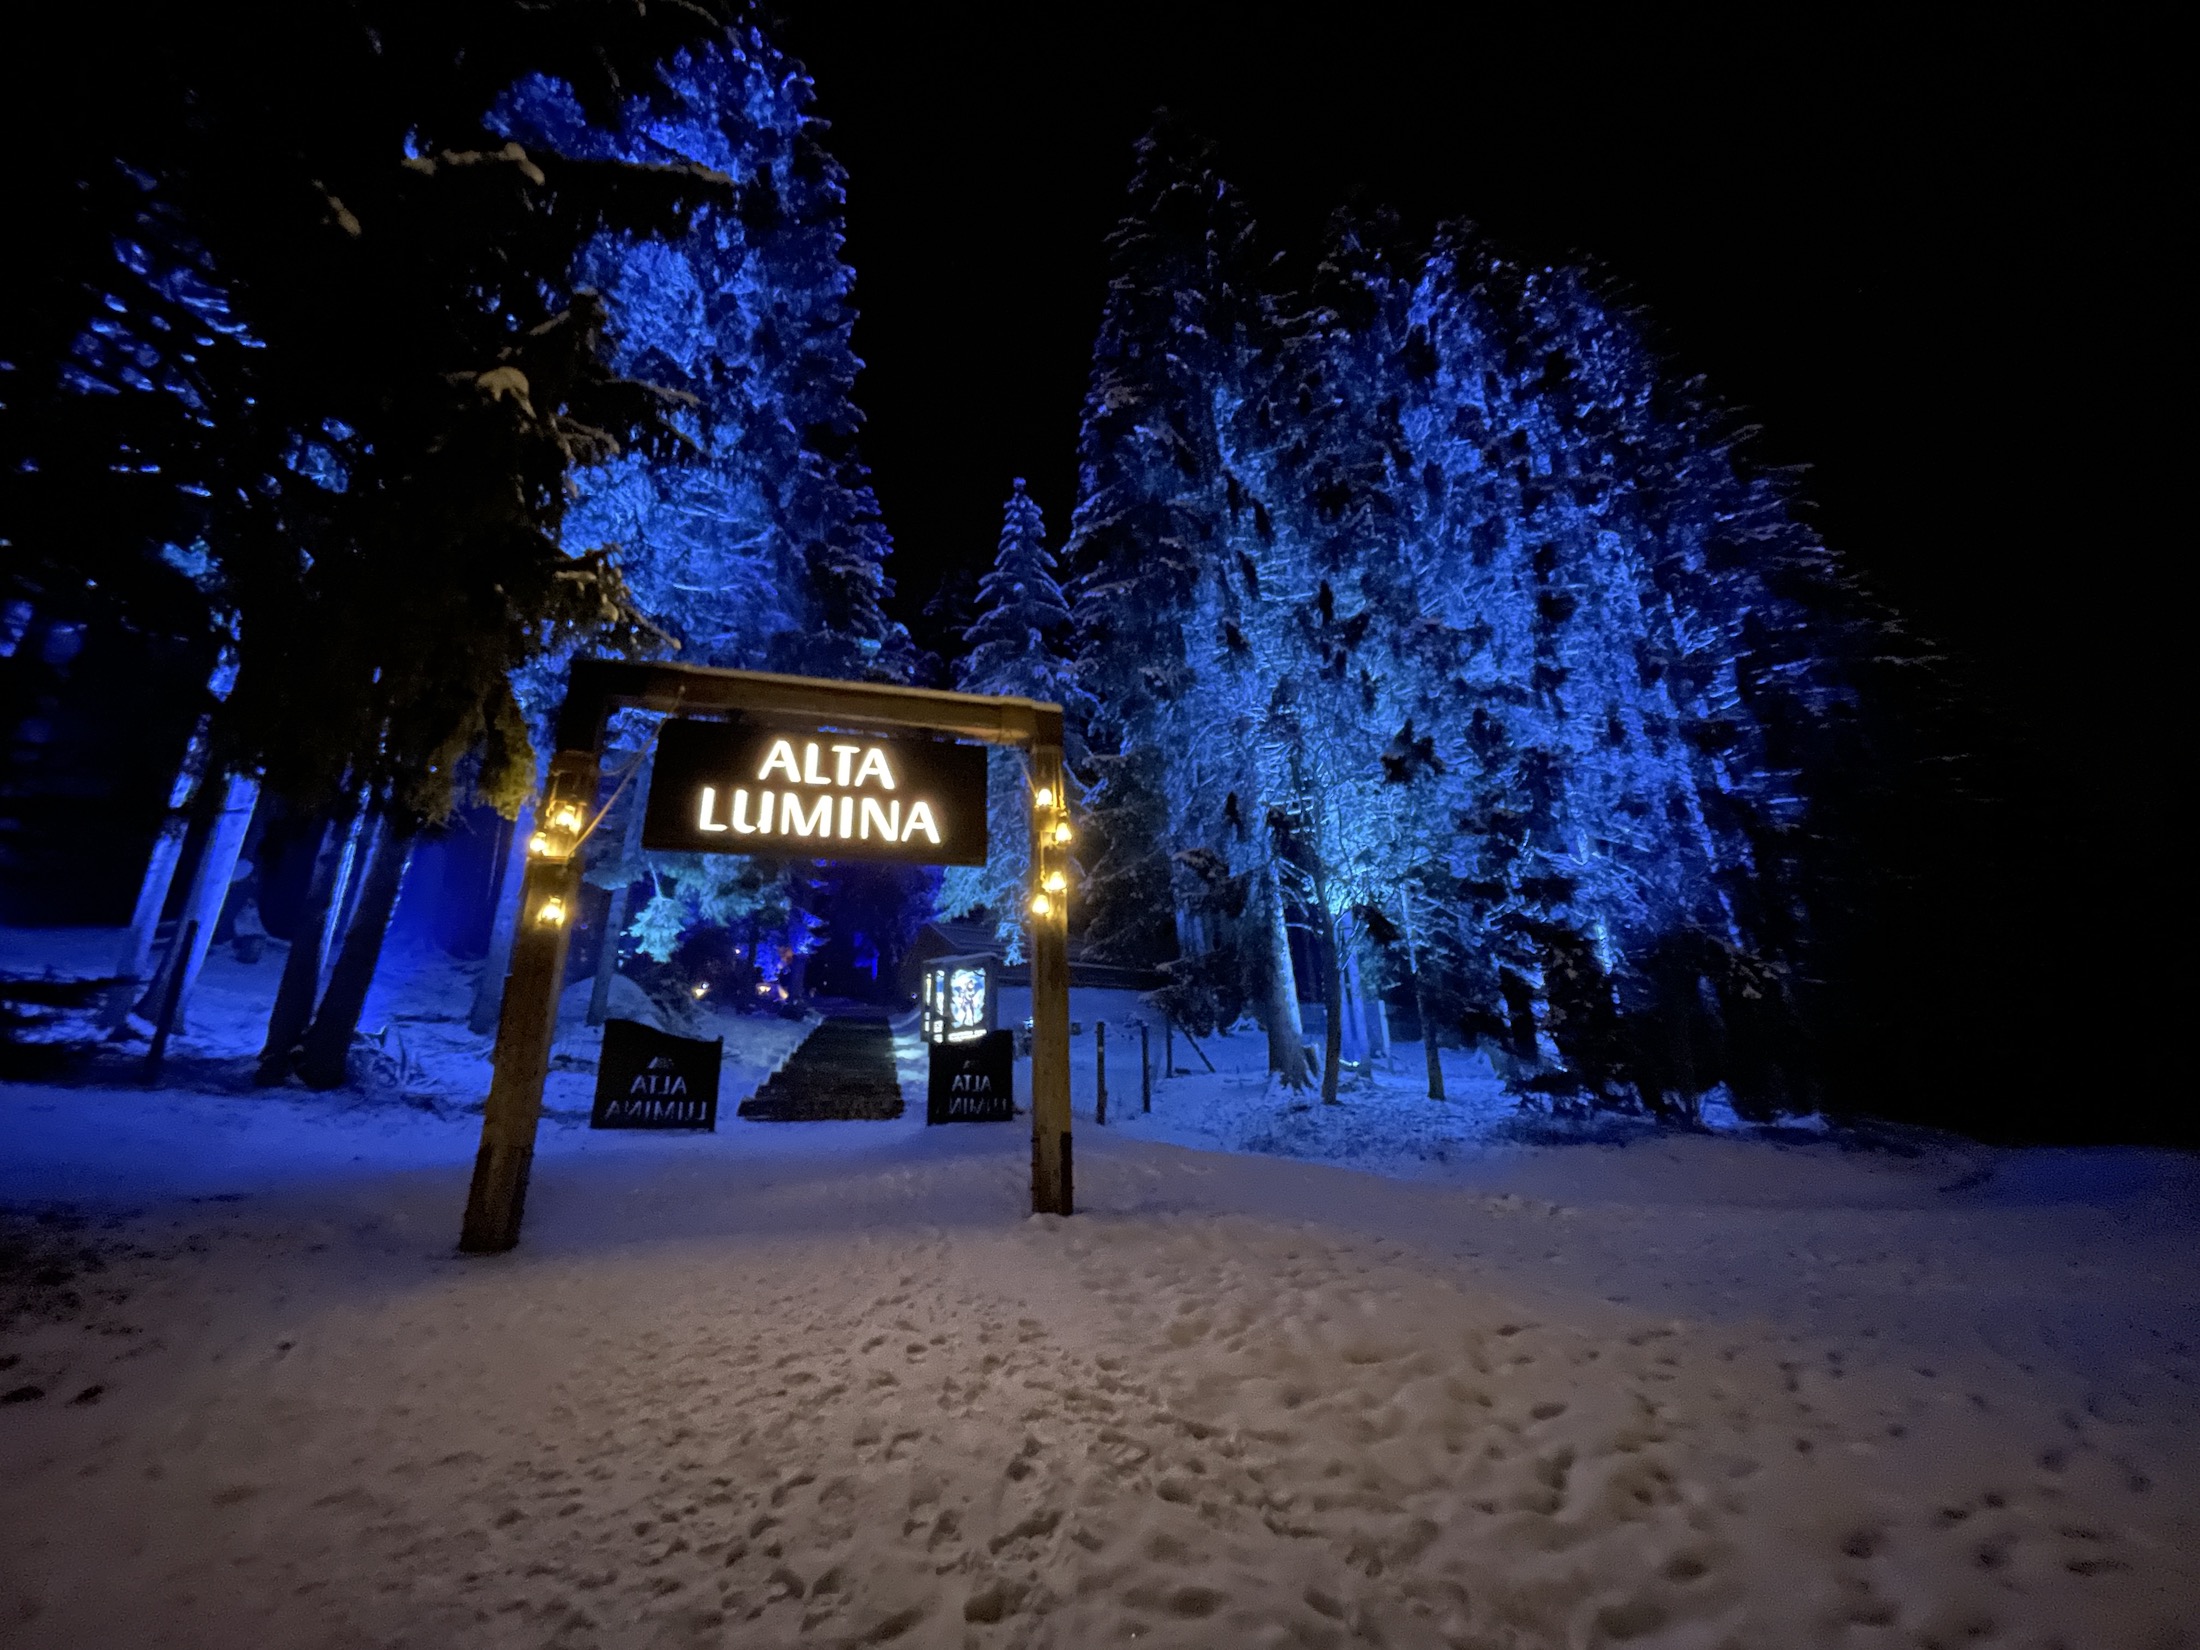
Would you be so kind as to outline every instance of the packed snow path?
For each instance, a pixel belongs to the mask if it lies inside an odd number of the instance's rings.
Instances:
[[[1491,1153],[1422,1184],[1080,1132],[1078,1218],[1029,1218],[1020,1127],[729,1124],[716,1138],[599,1135],[548,1125],[520,1252],[486,1260],[451,1253],[475,1124],[396,1107],[112,1091],[0,1088],[0,1196],[14,1207],[20,1316],[0,1337],[0,1387],[43,1393],[0,1408],[0,1642],[25,1646],[1580,1646],[2169,1646],[2194,1643],[2200,1490],[2194,1423],[2195,1182],[2189,1162],[2155,1155],[1940,1151],[1910,1158],[1707,1138]],[[90,1219],[79,1231],[21,1216],[60,1187]]]

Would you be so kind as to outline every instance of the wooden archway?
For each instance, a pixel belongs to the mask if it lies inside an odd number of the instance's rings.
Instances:
[[[595,807],[606,721],[617,708],[647,709],[671,716],[743,713],[875,734],[924,733],[1026,750],[1034,795],[1031,862],[1036,891],[1066,867],[1068,832],[1062,761],[1062,707],[1029,700],[663,663],[588,659],[575,662],[556,728],[556,748],[538,815],[544,829],[527,862],[518,926],[497,1029],[493,1078],[459,1246],[464,1252],[499,1252],[516,1246],[520,1232],[571,929],[564,920],[538,920],[579,908],[581,824]],[[1068,1215],[1073,1204],[1065,899],[1057,893],[1030,918],[1033,1003],[1033,1212]]]

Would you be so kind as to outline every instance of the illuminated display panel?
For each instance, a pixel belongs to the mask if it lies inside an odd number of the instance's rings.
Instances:
[[[986,766],[984,749],[938,741],[876,738],[827,730],[671,721],[660,732],[644,828],[645,848],[825,860],[878,859],[927,864],[984,864],[987,849]]]
[[[987,966],[977,960],[953,959],[927,965],[924,974],[923,1009],[923,1037],[929,1043],[954,1043],[978,1039],[992,1029],[992,1007]]]

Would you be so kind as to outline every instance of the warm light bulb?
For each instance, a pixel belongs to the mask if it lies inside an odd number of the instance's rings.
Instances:
[[[1035,804],[1038,809],[1043,810],[1050,808],[1053,802],[1053,791],[1049,788],[1043,787],[1036,793]]]
[[[697,1000],[703,999],[707,994],[708,988],[707,984],[697,984],[692,989],[692,996]]]
[[[552,823],[556,829],[569,832],[578,829],[581,822],[580,810],[572,804],[564,804],[554,814]]]
[[[537,912],[537,920],[539,924],[552,927],[560,926],[565,922],[566,913],[563,898],[551,897],[544,902]]]
[[[1054,830],[1053,839],[1056,844],[1066,844],[1070,842],[1073,834],[1070,825],[1065,821],[1057,824]]]
[[[1065,891],[1067,886],[1066,877],[1062,872],[1056,871],[1048,875],[1044,881],[1044,889],[1050,893],[1061,893]]]
[[[546,856],[552,851],[547,833],[538,830],[531,837],[528,844],[528,854],[535,856]]]
[[[1045,891],[1034,896],[1029,908],[1033,914],[1043,917],[1052,914],[1052,903]]]

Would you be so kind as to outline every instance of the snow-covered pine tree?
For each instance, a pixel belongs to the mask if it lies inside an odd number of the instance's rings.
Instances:
[[[609,20],[513,4],[431,14],[371,5],[260,16],[231,5],[151,16],[99,43],[105,130],[73,157],[101,210],[118,177],[129,206],[94,229],[124,271],[111,302],[94,286],[64,395],[124,388],[171,409],[166,421],[58,421],[42,433],[38,470],[66,477],[91,453],[55,451],[55,442],[181,435],[118,458],[199,532],[211,605],[234,635],[241,673],[211,732],[216,766],[263,773],[270,788],[308,810],[355,786],[371,788],[395,831],[407,834],[477,792],[510,802],[527,783],[527,736],[508,687],[515,666],[581,630],[613,641],[632,612],[603,557],[568,557],[559,539],[570,470],[614,448],[676,450],[665,399],[606,362],[599,305],[569,279],[578,248],[608,225],[636,235],[675,229],[723,185],[694,167],[573,166],[491,135],[483,116],[504,86],[531,72],[565,72],[597,115],[656,80],[656,64],[714,25],[710,6]],[[352,1039],[347,1009],[318,1032],[340,1063]],[[265,51],[315,68],[307,77],[264,74]],[[379,936],[361,933],[358,966],[370,970]],[[13,359],[11,364],[40,379],[53,362]]]
[[[1240,497],[1238,567],[1218,569],[1242,643],[1230,651],[1246,699],[1263,707],[1260,746],[1270,753],[1266,790],[1285,825],[1285,885],[1312,929],[1324,1009],[1323,1099],[1335,1103],[1350,1016],[1355,1057],[1366,1054],[1361,976],[1372,964],[1359,940],[1368,912],[1390,900],[1421,853],[1404,792],[1388,781],[1379,755],[1411,715],[1395,650],[1411,636],[1415,591],[1397,547],[1413,535],[1393,361],[1404,329],[1414,258],[1388,215],[1337,215],[1309,291],[1289,299],[1263,379],[1233,425],[1232,458]]]
[[[1823,735],[1811,762],[1782,765],[1768,717],[1837,730],[1849,717],[1848,665],[1868,649],[1873,626],[1771,479],[1747,475],[1720,434],[1717,412],[1691,413],[1700,389],[1675,392],[1625,307],[1579,270],[1520,268],[1468,230],[1441,236],[1415,301],[1414,383],[1405,422],[1433,500],[1423,551],[1454,595],[1441,627],[1465,643],[1450,735],[1471,760],[1459,800],[1458,897],[1440,928],[1456,1013],[1485,1031],[1522,1079],[1547,1092],[1687,1108],[1704,1088],[1724,1080],[1744,1107],[1799,1103],[1800,1089],[1768,1051],[1801,1035],[1790,986],[1798,959],[1796,868],[1767,859],[1768,842],[1797,852],[1810,765],[1823,780],[1840,734]],[[1758,635],[1777,645],[1778,659],[1751,666]]]
[[[1174,910],[1182,975],[1254,985],[1275,1042],[1297,1040],[1284,912],[1303,913],[1320,940],[1333,1076],[1355,927],[1410,937],[1421,1017],[1472,1034],[1524,1094],[1681,1111],[1721,1083],[1746,1111],[1805,1105],[1825,919],[1864,868],[1832,846],[1828,826],[1876,806],[1858,687],[1889,650],[1890,633],[1794,511],[1791,481],[1749,465],[1732,419],[1698,383],[1678,383],[1611,286],[1576,268],[1522,266],[1466,226],[1448,227],[1420,259],[1377,216],[1338,220],[1306,294],[1272,291],[1248,252],[1245,214],[1200,148],[1164,127],[1140,147],[1130,210],[1110,243],[1110,283],[1081,438],[1081,492],[1070,544],[1083,683],[1094,693],[1095,929],[1166,952],[1152,919]]]
[[[994,568],[979,582],[978,615],[965,634],[967,651],[956,666],[955,685],[966,692],[1020,696],[1063,705],[1072,730],[1081,722],[1087,706],[1077,687],[1074,668],[1062,652],[1074,621],[1057,579],[1055,558],[1047,546],[1043,513],[1018,476],[1006,503]],[[1021,958],[1029,882],[1030,787],[1020,755],[997,747],[988,757],[989,854],[984,867],[953,867],[944,875],[939,907],[945,916],[964,916],[982,908],[991,916],[1011,962]],[[1069,761],[1076,767],[1083,752],[1073,741]]]
[[[1022,696],[1069,705],[1077,698],[1074,668],[1060,650],[1073,624],[1071,611],[1058,582],[1055,556],[1047,547],[1043,513],[1018,476],[1006,502],[994,566],[979,583],[978,615],[964,636],[968,649],[956,669],[956,686],[966,692]]]
[[[1600,564],[1615,548],[1596,523],[1602,472],[1575,443],[1569,339],[1531,272],[1512,264],[1467,230],[1440,237],[1414,300],[1414,352],[1422,360],[1404,420],[1431,503],[1424,551],[1441,635],[1453,650],[1453,691],[1423,709],[1457,755],[1453,887],[1436,886],[1438,956],[1447,956],[1454,1008],[1512,1077],[1566,1094],[1583,1086],[1560,1044],[1610,1016],[1597,1011],[1614,932],[1623,926],[1630,889],[1609,863],[1607,835],[1641,812],[1607,753],[1616,723],[1598,686],[1630,654],[1601,622],[1626,612],[1633,591],[1618,569]]]
[[[1143,959],[1179,951],[1176,1011],[1196,1021],[1247,993],[1260,1004],[1273,1063],[1289,1084],[1304,1081],[1304,1063],[1269,808],[1251,735],[1260,712],[1220,662],[1233,647],[1225,571],[1239,565],[1228,432],[1247,396],[1268,323],[1251,221],[1237,194],[1215,174],[1212,149],[1165,118],[1137,145],[1126,213],[1109,239],[1109,282],[1079,438],[1080,491],[1065,557],[1072,568],[1080,683],[1092,694],[1086,871],[1094,944]]]
[[[854,404],[853,273],[844,260],[845,175],[824,147],[809,75],[751,27],[677,60],[666,72],[680,105],[633,104],[617,132],[588,125],[562,86],[542,80],[517,88],[501,111],[510,128],[604,159],[701,164],[734,180],[734,199],[701,210],[687,235],[665,241],[603,237],[583,255],[581,276],[605,292],[620,359],[693,397],[686,426],[697,447],[696,461],[674,467],[637,455],[584,474],[569,525],[572,544],[616,543],[633,598],[684,662],[902,681],[916,662],[905,629],[883,612],[890,542],[857,447],[862,419]],[[813,893],[829,903],[835,872],[790,867],[776,890],[759,885],[754,866],[700,856],[610,854],[589,875],[606,886],[648,876],[654,893],[631,929],[641,948],[662,961],[697,924],[774,928],[774,943],[798,949],[813,937],[799,904]],[[545,671],[528,697],[544,716],[554,702],[561,672]]]
[[[637,603],[689,662],[897,680],[909,652],[905,632],[882,611],[890,543],[856,445],[862,418],[854,403],[853,273],[844,260],[845,175],[823,146],[810,77],[753,27],[679,59],[666,73],[683,102],[674,107],[635,103],[616,132],[589,125],[565,86],[540,80],[518,87],[500,111],[508,126],[580,155],[653,164],[699,163],[734,180],[734,199],[704,207],[686,234],[666,241],[602,237],[583,254],[579,276],[605,292],[619,362],[654,372],[694,401],[687,421],[700,461],[671,467],[638,455],[583,473],[568,529],[571,544],[615,543]]]

